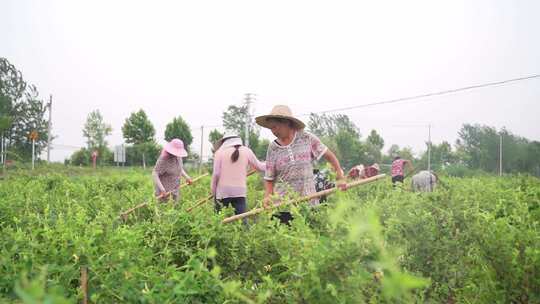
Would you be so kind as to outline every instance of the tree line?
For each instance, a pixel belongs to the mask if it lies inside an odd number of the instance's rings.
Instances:
[[[502,147],[502,168],[505,173],[527,173],[540,176],[540,142],[530,140],[512,133],[504,128],[498,130],[493,127],[475,124],[464,124],[458,132],[458,138],[453,145],[446,141],[436,144],[431,144],[431,168],[435,170],[444,170],[457,175],[463,175],[475,170],[486,172],[497,173],[500,165],[500,148]],[[39,136],[36,142],[36,151],[38,155],[45,149],[47,142],[47,132],[46,105],[35,86],[27,84],[18,70],[6,58],[0,58],[0,134],[5,140],[8,159],[27,161],[31,158],[31,141],[28,135],[33,131],[37,131]],[[427,168],[428,159],[427,148],[430,143],[426,143],[426,150],[418,155],[414,154],[411,148],[392,145],[384,152],[385,141],[376,130],[371,130],[364,139],[360,130],[346,114],[322,115],[311,113],[307,123],[307,129],[319,137],[331,149],[336,153],[344,168],[350,168],[355,165],[377,163],[388,166],[396,155],[409,159],[416,163],[416,167]],[[156,141],[155,128],[145,112],[141,109],[128,116],[121,128],[123,137],[126,143],[126,155],[127,165],[145,166],[154,164],[162,148]],[[90,165],[92,151],[99,151],[98,163],[102,165],[113,165],[113,156],[106,139],[112,132],[112,126],[105,122],[98,109],[88,114],[82,132],[86,140],[86,146],[72,154],[66,163],[73,165]],[[222,114],[223,125],[225,130],[237,133],[246,142],[246,127],[250,147],[260,159],[265,159],[269,141],[260,137],[260,128],[255,124],[246,125],[248,111],[245,105],[230,105]],[[179,115],[166,125],[164,139],[168,141],[174,138],[181,138],[189,152],[193,139],[192,130],[184,119]],[[224,135],[215,128],[209,132],[208,139],[212,144]],[[188,161],[199,161],[200,154],[191,151]]]

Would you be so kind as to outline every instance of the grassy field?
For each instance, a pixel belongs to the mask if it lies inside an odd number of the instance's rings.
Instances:
[[[314,209],[302,205],[292,208],[295,218],[291,227],[280,225],[267,213],[250,220],[247,226],[239,222],[223,225],[220,220],[232,214],[232,209],[215,215],[211,202],[188,214],[186,209],[208,194],[210,177],[182,190],[180,205],[159,204],[152,197],[153,190],[149,172],[135,169],[103,169],[96,172],[85,169],[59,167],[30,171],[10,171],[0,181],[0,303],[79,303],[83,296],[80,286],[82,266],[88,268],[88,292],[91,303],[510,303],[540,303],[540,183],[538,179],[526,176],[454,178],[444,177],[445,185],[433,193],[413,193],[405,189],[393,189],[388,179],[332,196],[326,204]],[[262,181],[259,175],[248,178],[250,208],[256,207],[262,197]],[[124,222],[118,214],[142,202],[150,205],[133,213]]]

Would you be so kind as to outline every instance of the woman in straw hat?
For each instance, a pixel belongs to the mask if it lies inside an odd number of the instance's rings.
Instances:
[[[240,214],[246,212],[247,208],[246,195],[247,197],[247,185],[246,187],[247,172],[250,167],[264,173],[265,167],[265,163],[258,160],[252,150],[242,145],[242,139],[237,135],[231,133],[226,135],[217,142],[215,147],[216,151],[214,157],[213,171],[211,187],[212,193],[216,200],[216,210],[218,211],[224,206],[233,206],[235,210],[235,214]]]
[[[272,110],[270,114],[256,117],[256,122],[261,126],[270,129],[277,139],[270,143],[267,151],[265,181],[265,207],[270,205],[270,196],[276,192],[283,196],[290,188],[302,196],[316,193],[313,179],[313,170],[312,161],[318,160],[322,157],[329,161],[336,173],[338,181],[338,186],[343,190],[347,189],[344,180],[344,174],[339,162],[334,153],[323,144],[318,137],[304,130],[305,124],[293,116],[291,110],[286,105],[277,105]],[[287,222],[292,218],[289,212],[282,212],[279,217],[282,222]],[[310,204],[315,205],[319,203],[317,199],[313,199]]]
[[[183,168],[183,163],[182,158],[188,155],[183,143],[181,139],[173,139],[168,143],[166,144],[160,155],[152,172],[152,175],[154,183],[156,196],[161,200],[167,199],[171,194],[175,202],[178,202],[179,196],[180,176],[182,175],[190,185],[192,180]]]

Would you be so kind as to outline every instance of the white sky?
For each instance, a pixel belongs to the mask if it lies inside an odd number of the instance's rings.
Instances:
[[[144,109],[156,127],[157,139],[162,144],[165,125],[180,114],[192,127],[195,140],[191,148],[200,150],[200,126],[221,124],[221,115],[228,105],[241,103],[245,92],[256,92],[255,115],[265,114],[276,104],[288,104],[297,114],[356,105],[540,73],[540,1],[357,1],[254,1],[54,1],[0,0],[0,56],[5,57],[20,70],[27,81],[36,85],[44,98],[53,93],[53,132],[56,145],[85,146],[82,127],[89,112],[98,108],[114,129],[108,140],[111,145],[122,143],[121,126],[131,112]],[[540,141],[540,129],[537,118],[540,113],[540,78],[513,84],[424,99],[415,102],[365,108],[343,112],[352,118],[364,136],[375,128],[389,145],[394,143],[422,151],[428,128],[419,126],[431,123],[433,143],[447,140],[453,143],[462,123],[479,123],[497,127],[505,126],[514,133]],[[52,151],[52,160],[63,161],[74,149],[60,148]],[[206,145],[204,155],[210,152]]]

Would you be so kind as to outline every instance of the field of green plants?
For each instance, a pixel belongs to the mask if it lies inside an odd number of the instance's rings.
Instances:
[[[537,178],[525,176],[497,177],[443,178],[445,185],[433,193],[411,193],[408,187],[393,189],[388,179],[337,194],[315,210],[301,205],[292,209],[295,219],[290,227],[278,224],[268,213],[254,218],[246,226],[239,222],[220,224],[223,218],[232,214],[232,209],[216,215],[210,203],[187,214],[186,209],[208,194],[210,177],[182,190],[182,202],[178,205],[157,203],[152,197],[152,186],[149,172],[135,169],[108,169],[96,172],[73,168],[37,171],[12,171],[0,180],[0,303],[73,303],[82,301],[81,267],[88,267],[88,294],[90,303],[540,303],[540,183]],[[261,176],[250,176],[249,181],[249,199],[251,207],[255,207],[263,196]],[[147,200],[150,207],[137,210],[124,221],[118,217],[121,212]]]

